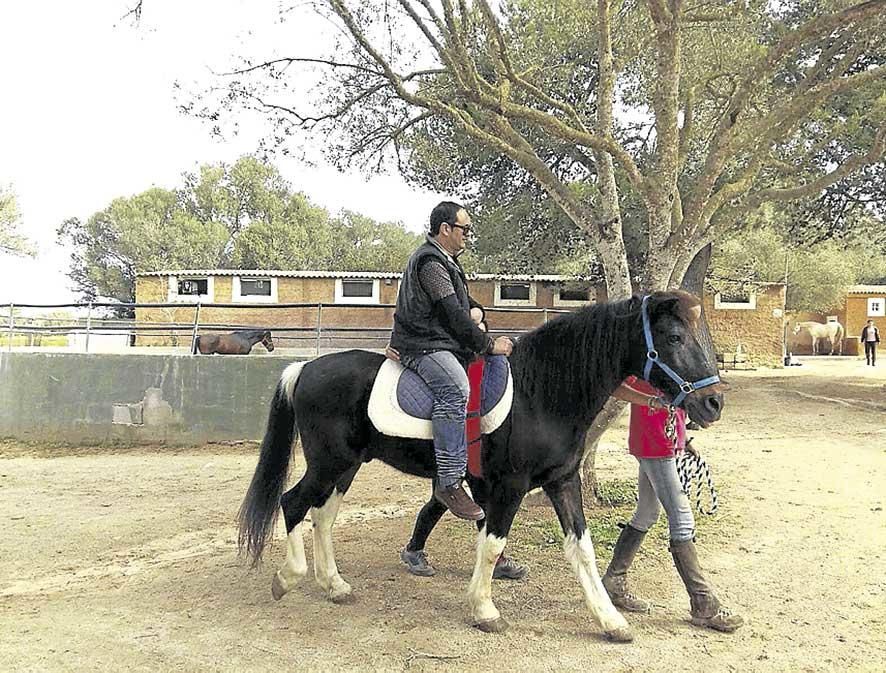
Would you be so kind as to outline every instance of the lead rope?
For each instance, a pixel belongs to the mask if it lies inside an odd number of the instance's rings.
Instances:
[[[707,463],[699,456],[684,450],[676,453],[675,463],[683,492],[691,499],[692,482],[695,482],[695,498],[696,508],[700,513],[710,516],[716,514],[718,507],[718,496]],[[674,446],[676,439],[676,407],[672,405],[667,406],[668,415],[665,425],[665,434]],[[706,510],[702,503],[702,496],[704,488],[703,479],[707,485],[710,507]]]
[[[691,498],[692,481],[695,481],[695,500],[696,508],[700,513],[711,516],[717,512],[718,506],[718,496],[707,463],[699,456],[684,450],[676,455],[676,466],[683,492]],[[702,481],[706,482],[710,507],[706,510],[702,503],[704,486]]]

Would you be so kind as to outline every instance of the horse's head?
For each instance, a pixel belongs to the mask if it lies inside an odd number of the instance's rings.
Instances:
[[[261,344],[266,348],[268,352],[272,352],[275,347],[271,335],[271,331],[265,331],[262,336]]]
[[[685,409],[690,418],[704,428],[719,420],[724,403],[722,383],[706,385],[690,392],[690,384],[699,384],[718,376],[715,355],[700,336],[707,331],[699,300],[694,296],[682,290],[652,293],[645,302],[653,346],[652,358],[657,356],[657,362],[648,367],[649,352],[643,327],[633,338],[631,373],[643,377],[648,370],[649,382]],[[665,366],[684,382],[682,389],[679,381],[667,373]]]

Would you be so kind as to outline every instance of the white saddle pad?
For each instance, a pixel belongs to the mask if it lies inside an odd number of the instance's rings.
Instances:
[[[379,370],[372,389],[368,405],[368,413],[370,420],[379,432],[389,436],[431,440],[433,436],[431,420],[414,417],[402,409],[399,403],[397,393],[400,376],[407,370],[399,363],[387,358]],[[488,434],[499,428],[509,414],[513,400],[513,379],[508,365],[507,380],[504,392],[498,402],[481,417],[481,434]]]

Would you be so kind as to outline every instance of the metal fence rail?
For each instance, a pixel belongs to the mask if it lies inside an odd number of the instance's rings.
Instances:
[[[128,345],[133,345],[138,336],[168,336],[173,342],[172,347],[179,347],[179,339],[185,341],[189,351],[193,353],[198,333],[256,329],[271,329],[276,341],[301,343],[310,341],[318,355],[324,340],[329,344],[362,341],[383,349],[390,332],[390,327],[354,326],[335,321],[324,324],[324,309],[354,309],[367,312],[396,308],[393,304],[293,303],[270,304],[262,303],[132,303],[89,302],[58,304],[9,303],[0,314],[0,325],[5,326],[6,350],[12,351],[16,335],[25,337],[29,344],[21,344],[27,348],[40,347],[44,337],[83,335],[83,352],[89,352],[90,336],[128,335]],[[314,325],[281,324],[255,324],[201,321],[201,309],[212,309],[273,311],[296,308],[316,310]],[[193,311],[193,320],[186,322],[168,322],[130,318],[106,317],[107,312],[140,309],[172,309]],[[494,307],[486,309],[487,314],[540,314],[544,323],[555,314],[569,313],[570,309],[516,307]],[[17,315],[22,310],[54,310],[71,309],[84,315],[72,319]],[[490,334],[518,336],[528,330],[524,329],[491,329]]]

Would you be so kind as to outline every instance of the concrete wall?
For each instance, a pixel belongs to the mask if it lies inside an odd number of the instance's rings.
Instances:
[[[29,441],[98,444],[157,442],[173,444],[198,444],[211,441],[260,440],[263,435],[270,401],[279,376],[293,358],[265,356],[207,356],[15,353],[0,353],[0,436]],[[138,424],[125,424],[118,421],[134,421]]]

